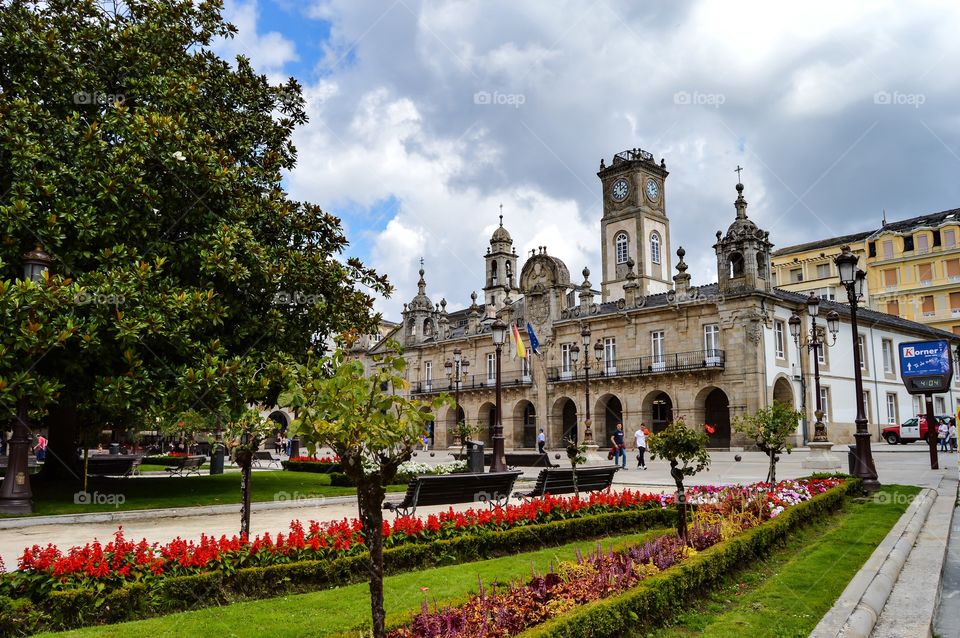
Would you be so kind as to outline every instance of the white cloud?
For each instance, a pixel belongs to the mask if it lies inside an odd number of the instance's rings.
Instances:
[[[387,200],[398,202],[394,213],[369,237],[372,263],[399,287],[393,299],[379,305],[392,319],[415,292],[419,257],[425,256],[429,294],[436,301],[445,295],[453,309],[469,303],[469,292],[483,285],[483,256],[501,204],[520,255],[541,244],[565,261],[576,279],[584,264],[599,273],[600,186],[595,174],[601,158],[638,145],[665,159],[671,172],[665,190],[673,250],[683,244],[695,284],[715,278],[714,232],[732,222],[736,165],[743,166],[749,212],[779,246],[849,232],[874,223],[881,207],[907,216],[955,206],[960,187],[952,178],[960,161],[960,132],[952,105],[959,81],[949,62],[960,57],[960,41],[955,36],[960,6],[944,2],[862,4],[821,1],[796,5],[755,1],[733,7],[719,0],[639,6],[626,1],[516,3],[505,0],[416,1],[326,0],[312,4],[309,14],[332,22],[317,77],[304,77],[311,121],[295,135],[301,163],[289,179],[291,194],[334,210],[360,211],[344,216],[351,234],[371,224],[368,210]],[[269,71],[296,57],[296,50],[256,34],[256,3],[235,3],[231,10],[240,15],[241,37]],[[877,91],[924,94],[924,108],[874,104]],[[479,90],[513,97],[513,103],[478,105],[473,99]],[[902,189],[905,151],[909,148],[910,188]]]
[[[226,0],[224,8],[224,18],[237,27],[236,37],[219,42],[214,48],[219,54],[232,60],[238,55],[245,55],[250,59],[254,68],[275,80],[285,79],[282,73],[284,65],[299,59],[293,42],[276,32],[258,34],[257,23],[259,12],[257,0]]]

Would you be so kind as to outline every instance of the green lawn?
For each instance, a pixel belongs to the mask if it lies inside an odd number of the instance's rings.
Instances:
[[[59,636],[136,637],[223,636],[261,638],[265,635],[276,637],[326,636],[348,630],[369,619],[369,597],[366,583],[335,589],[204,609],[133,622],[89,628],[54,635]],[[476,592],[479,578],[486,584],[514,579],[526,579],[534,568],[542,573],[558,561],[574,559],[577,549],[586,552],[594,548],[599,541],[580,542],[513,556],[396,575],[385,578],[385,597],[388,614],[418,608],[424,600],[447,599]],[[637,542],[651,535],[665,533],[661,530],[606,539],[603,547]]]
[[[35,515],[45,515],[141,509],[151,509],[240,503],[240,473],[234,472],[211,476],[204,471],[203,475],[186,477],[152,476],[129,478],[91,478],[88,487],[89,493],[107,497],[109,502],[86,504],[73,502],[80,488],[73,484],[35,479],[32,486],[34,495]],[[307,498],[339,496],[356,494],[354,488],[329,486],[329,476],[323,474],[281,471],[253,472],[251,497],[253,501],[295,500]],[[404,487],[389,487],[389,491],[402,491]]]
[[[869,557],[909,505],[907,498],[919,493],[918,487],[885,486],[880,494],[895,495],[882,504],[874,500],[863,503],[849,502],[841,514],[805,528],[793,537],[783,549],[733,575],[721,586],[701,599],[675,621],[674,625],[647,636],[655,638],[684,638],[692,636],[708,636],[716,638],[741,638],[745,636],[807,636],[834,603],[851,579]]]

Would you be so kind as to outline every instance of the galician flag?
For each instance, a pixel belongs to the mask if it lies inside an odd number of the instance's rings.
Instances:
[[[541,355],[538,351],[539,345],[539,341],[536,336],[534,330],[529,322],[527,322],[526,327],[530,341],[531,345],[531,349],[534,354]],[[960,411],[960,406],[958,406],[958,411]]]
[[[516,324],[512,324],[512,333],[513,341],[515,346],[514,351],[514,358],[518,357],[522,359],[526,359],[526,352],[518,330]]]

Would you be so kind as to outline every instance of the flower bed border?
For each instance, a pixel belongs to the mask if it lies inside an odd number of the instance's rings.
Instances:
[[[0,598],[0,636],[25,635],[47,630],[65,630],[91,625],[108,624],[248,600],[327,589],[365,581],[367,553],[355,555],[322,560],[243,568],[228,576],[220,572],[166,578],[152,588],[140,583],[133,583],[104,593],[91,588],[51,592],[44,601],[35,604],[23,599]],[[618,533],[676,525],[676,515],[674,509],[647,508],[579,517],[499,531],[484,531],[427,543],[410,543],[384,550],[385,574],[393,574],[450,564],[481,560]]]
[[[589,603],[566,614],[518,634],[517,638],[611,638],[633,632],[641,634],[661,626],[663,620],[674,617],[679,607],[678,603],[687,601],[702,591],[721,582],[728,574],[749,559],[765,555],[777,545],[782,543],[792,531],[839,509],[848,495],[862,492],[862,480],[850,477],[843,483],[809,500],[791,507],[775,518],[704,550],[666,571],[651,577],[625,593]]]
[[[284,460],[280,462],[284,470],[295,472],[322,473],[328,473],[338,472],[342,469],[340,463],[305,462]]]

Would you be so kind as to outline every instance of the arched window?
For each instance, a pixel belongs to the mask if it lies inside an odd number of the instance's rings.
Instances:
[[[491,285],[495,286],[498,285],[498,281],[497,262],[493,261],[491,264]]]
[[[627,232],[619,232],[615,238],[615,243],[616,263],[620,264],[622,263],[626,263],[629,258],[628,237]]]
[[[659,234],[656,232],[652,232],[650,238],[650,251],[652,263],[659,264],[661,263],[661,242]]]
[[[729,257],[729,278],[736,278],[744,276],[744,260],[742,255],[738,252],[732,252]]]

